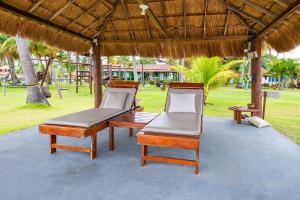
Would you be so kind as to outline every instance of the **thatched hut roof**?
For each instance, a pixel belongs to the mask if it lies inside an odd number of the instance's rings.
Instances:
[[[0,2],[0,32],[12,35],[18,34],[29,39],[43,41],[53,46],[67,50],[85,53],[89,51],[92,41],[98,40],[102,45],[101,51],[102,55],[130,55],[151,56],[186,57],[198,55],[215,56],[242,56],[245,42],[254,37],[259,37],[263,39],[279,52],[291,50],[300,44],[300,0],[163,0],[61,0],[57,1],[49,0],[5,0]],[[141,15],[140,4],[149,6],[145,15]]]

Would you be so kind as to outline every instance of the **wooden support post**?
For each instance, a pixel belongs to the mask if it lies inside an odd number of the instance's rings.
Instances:
[[[255,108],[260,110],[260,111],[257,116],[261,117],[262,115],[262,87],[261,89],[262,81],[261,62],[261,53],[262,43],[261,39],[257,38],[253,40],[252,41],[252,51],[256,51],[258,56],[257,58],[253,58],[251,61],[251,73],[252,77],[251,96],[251,101],[255,106]]]
[[[78,64],[77,63],[76,68],[76,75],[75,79],[76,89],[76,93],[78,93],[78,77],[79,73],[78,75],[79,71],[78,67],[79,68]]]
[[[92,59],[93,61],[92,54],[90,54],[90,59],[89,74],[89,87],[90,95],[92,95],[92,80],[93,82],[92,77],[93,72],[92,67],[93,63]]]
[[[52,145],[55,144],[56,144],[57,139],[56,135],[49,135],[49,144],[50,148],[49,153],[52,154],[56,152],[56,148],[53,148]]]
[[[94,104],[95,108],[97,108],[100,106],[102,99],[102,86],[101,63],[100,48],[100,44],[93,43],[92,45],[93,57],[93,64],[94,86],[94,99],[95,97]]]

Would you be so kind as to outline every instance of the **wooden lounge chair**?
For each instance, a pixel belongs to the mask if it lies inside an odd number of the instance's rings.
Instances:
[[[70,114],[60,117],[49,120],[39,126],[39,132],[42,134],[48,134],[49,138],[50,154],[55,153],[57,149],[73,150],[74,151],[89,153],[92,160],[96,157],[97,147],[97,132],[98,132],[110,126],[109,125],[108,120],[113,117],[134,110],[141,110],[141,108],[135,106],[135,98],[137,91],[139,83],[138,82],[122,81],[111,81],[109,84],[100,107],[86,110]],[[64,136],[69,137],[82,138],[91,137],[91,142],[90,147],[84,147],[64,145],[55,143],[57,136]],[[123,108],[116,108],[114,104],[110,100],[117,101],[121,99],[123,99]],[[119,98],[114,98],[115,97],[121,97]],[[116,104],[119,102],[115,102]],[[122,105],[122,101],[120,104]]]
[[[202,131],[203,113],[203,84],[191,83],[170,83],[169,86],[167,99],[165,108],[165,112],[161,114],[148,124],[137,134],[137,143],[141,145],[142,150],[141,161],[141,165],[144,166],[147,160],[152,161],[172,163],[195,166],[195,173],[198,174],[199,162],[199,149],[200,135]],[[194,160],[181,159],[169,157],[165,157],[149,155],[147,151],[147,146],[156,146],[170,148],[176,148],[194,150],[196,154],[196,159]],[[173,108],[171,109],[171,104],[175,102],[175,95],[171,94],[186,94],[180,96],[191,95],[192,93],[192,98],[189,98],[190,102],[194,103],[195,112],[186,112],[183,110],[176,112]],[[181,106],[181,109],[185,109],[185,106]],[[175,103],[172,107],[174,107]]]

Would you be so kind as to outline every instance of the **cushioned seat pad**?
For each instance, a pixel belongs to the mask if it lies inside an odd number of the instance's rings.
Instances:
[[[102,122],[108,119],[124,112],[126,111],[124,110],[108,108],[92,108],[94,109],[90,109],[70,114],[55,118],[49,120],[44,123],[46,124],[61,125],[72,126],[85,127],[89,127],[101,122]]]
[[[169,113],[163,112],[165,113],[162,113],[152,121],[144,127],[143,132],[167,133],[169,134],[190,135],[199,135],[200,133],[201,118],[200,114],[194,113]]]

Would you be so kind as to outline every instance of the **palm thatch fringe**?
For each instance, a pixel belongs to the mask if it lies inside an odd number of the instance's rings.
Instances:
[[[101,54],[106,56],[119,55],[135,55],[137,51],[139,56],[162,57],[168,57],[177,58],[199,56],[199,55],[208,57],[219,56],[223,57],[230,56],[242,56],[246,38],[243,40],[211,40],[207,41],[203,40],[197,41],[179,41],[159,43],[135,43],[137,44],[129,43],[112,43],[114,44],[106,43],[103,44],[101,50],[102,50]]]
[[[0,30],[4,33],[12,36],[19,35],[25,38],[30,39],[36,41],[42,41],[52,46],[63,49],[80,53],[84,53],[88,52],[91,47],[90,41],[83,40],[53,29],[46,26],[41,25],[20,17],[11,14],[6,12],[0,11]]]
[[[270,33],[266,40],[276,51],[281,52],[285,52],[295,48],[299,45],[300,41],[300,16],[296,13],[294,17],[291,16],[289,19],[289,23],[285,24],[284,26],[280,26],[277,30]]]

